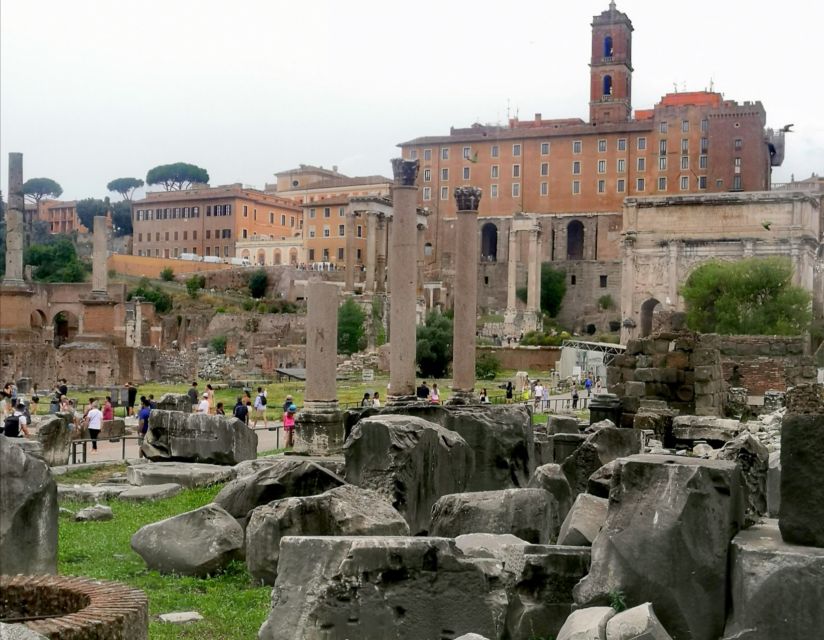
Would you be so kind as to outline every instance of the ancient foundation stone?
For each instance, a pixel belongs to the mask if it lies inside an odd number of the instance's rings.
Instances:
[[[615,611],[610,607],[590,607],[572,612],[558,633],[557,640],[605,640],[608,621],[615,615]]]
[[[232,468],[220,465],[177,462],[160,462],[156,463],[128,466],[126,471],[128,483],[135,486],[155,485],[175,483],[187,488],[195,488],[232,480],[234,476],[234,472]]]
[[[588,494],[583,493],[578,495],[571,509],[562,524],[557,544],[579,546],[591,546],[603,526],[607,516],[608,500]]]
[[[251,576],[265,584],[273,584],[277,575],[280,541],[287,536],[315,536],[319,535],[340,536],[405,536],[409,534],[409,526],[399,513],[381,496],[374,491],[344,484],[319,495],[285,498],[253,510],[246,531],[246,562]]]
[[[568,479],[573,495],[586,492],[589,477],[601,467],[616,459],[642,452],[644,444],[643,432],[633,429],[617,428],[613,426],[601,428],[587,436],[586,440],[566,459],[562,462],[561,467]]]
[[[781,435],[781,482],[779,524],[783,538],[787,543],[824,547],[824,482],[821,477],[824,466],[824,413],[803,414],[789,413],[784,418]]]
[[[432,508],[432,518],[429,530],[431,535],[443,537],[455,537],[462,534],[475,533],[510,533],[528,542],[542,544],[553,542],[551,532],[553,520],[557,519],[553,511],[553,503],[548,493],[541,489],[526,489],[463,493],[442,496]]]
[[[567,478],[558,464],[546,464],[537,468],[529,482],[528,488],[541,488],[549,493],[553,504],[553,516],[551,528],[551,536],[553,540],[557,540],[561,525],[572,505],[573,499]]]
[[[187,394],[165,393],[159,400],[157,404],[156,410],[167,411],[177,411],[187,413],[192,413],[192,404],[191,399]]]
[[[405,517],[413,534],[425,533],[429,528],[431,508],[437,499],[444,495],[465,491],[473,471],[474,459],[472,451],[460,435],[431,422],[407,415],[380,415],[369,418],[364,418],[353,427],[344,449],[346,464],[346,480],[353,484],[378,491]]]
[[[744,484],[744,492],[746,503],[744,526],[750,526],[756,523],[760,517],[767,513],[767,478],[769,458],[769,453],[766,447],[750,433],[743,433],[722,447],[717,453],[717,459],[740,463]]]
[[[673,438],[678,442],[691,446],[698,441],[704,441],[715,447],[719,447],[735,439],[741,431],[741,423],[737,420],[720,418],[709,416],[688,416],[676,416],[673,420]]]
[[[57,415],[47,415],[39,418],[38,425],[37,439],[43,445],[43,457],[49,466],[68,465],[72,438],[71,432],[65,419]]]
[[[441,538],[379,537],[287,537],[282,540],[277,580],[273,589],[271,611],[258,636],[260,640],[343,640],[347,638],[412,640],[453,637],[472,632],[491,638],[501,638],[506,618],[507,598],[499,564],[477,561],[462,555],[451,540]]]
[[[650,603],[645,603],[618,613],[607,622],[606,633],[606,640],[673,640],[656,616]]]
[[[606,523],[593,544],[591,572],[575,587],[575,602],[582,606],[608,603],[610,591],[622,590],[629,606],[651,601],[660,620],[673,637],[694,640],[717,640],[723,630],[725,615],[726,573],[729,542],[742,526],[744,509],[740,473],[735,463],[673,456],[637,455],[623,460],[613,480]]]
[[[57,572],[58,514],[57,488],[48,466],[44,461],[28,454],[11,439],[0,434],[0,575],[31,574],[53,574]]]

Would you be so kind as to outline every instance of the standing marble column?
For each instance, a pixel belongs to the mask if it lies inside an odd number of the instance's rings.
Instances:
[[[296,417],[295,450],[313,454],[336,453],[342,449],[344,438],[342,415],[339,410],[336,389],[338,289],[336,284],[313,279],[307,286],[306,351],[306,381],[303,407]]]
[[[516,306],[517,272],[517,262],[516,258],[517,250],[517,231],[510,229],[509,236],[507,266],[507,311],[515,312]]]
[[[397,158],[392,160],[394,183],[392,188],[393,208],[392,230],[390,240],[391,262],[389,274],[391,294],[390,313],[390,396],[392,400],[414,399],[416,359],[416,285],[417,219],[416,210],[417,188],[415,184],[419,168],[419,162]]]
[[[6,241],[5,274],[2,283],[7,286],[24,286],[23,273],[24,214],[25,204],[22,190],[23,182],[23,154],[12,152],[9,156],[8,210],[6,212]]]
[[[455,284],[453,300],[454,309],[453,354],[453,390],[455,394],[453,399],[457,402],[465,402],[471,398],[475,382],[475,373],[478,261],[478,226],[477,221],[478,207],[481,196],[481,190],[475,187],[460,187],[455,190],[455,196],[457,208],[455,260]]]
[[[424,253],[426,224],[419,222],[417,225],[417,261],[416,296],[419,300],[423,300],[424,286],[424,271],[425,257]]]
[[[345,218],[345,290],[348,292],[354,292],[355,288],[355,222],[356,212],[349,206],[346,211]]]
[[[386,252],[387,230],[388,221],[384,214],[377,214],[376,231],[376,248],[375,271],[375,291],[383,294],[386,290],[386,263],[387,265]]]
[[[366,211],[366,269],[364,293],[373,293],[375,289],[376,258],[377,234],[377,213],[373,211]]]
[[[108,255],[107,220],[106,216],[95,216],[93,224],[92,293],[93,296],[107,296],[108,279],[107,262]]]
[[[540,257],[538,254],[538,247],[539,229],[533,226],[529,231],[528,270],[527,303],[527,312],[532,313],[537,313],[539,306],[539,288],[536,284],[540,277]]]

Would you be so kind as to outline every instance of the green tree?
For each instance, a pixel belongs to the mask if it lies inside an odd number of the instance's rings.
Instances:
[[[681,290],[686,306],[688,327],[699,332],[741,335],[798,335],[808,330],[811,321],[810,296],[805,290],[792,284],[792,268],[789,258],[770,257],[766,258],[752,258],[735,262],[712,261],[701,265],[689,277]]]
[[[201,276],[194,275],[187,279],[185,283],[187,291],[189,296],[194,299],[198,297],[201,286]]]
[[[452,320],[448,315],[432,312],[426,317],[424,325],[417,327],[416,359],[420,376],[434,378],[444,377],[452,360],[453,324]]]
[[[151,185],[162,185],[166,191],[188,189],[193,183],[198,183],[205,184],[209,182],[209,173],[204,169],[192,164],[179,162],[171,164],[156,166],[148,171],[146,179],[146,184]]]
[[[476,359],[475,372],[476,370],[476,378],[480,380],[494,380],[500,370],[501,366],[499,358],[493,354],[488,352],[483,352]]]
[[[22,189],[25,196],[32,202],[38,206],[40,200],[47,196],[53,198],[58,198],[63,192],[62,188],[55,180],[48,178],[31,178],[24,183]]]
[[[215,336],[210,342],[210,347],[218,354],[225,354],[226,350],[227,339],[225,335]]]
[[[166,313],[172,310],[173,305],[173,301],[171,296],[161,290],[158,286],[150,284],[148,278],[142,278],[139,283],[138,287],[129,291],[127,297],[128,301],[135,297],[139,297],[153,303],[155,310],[159,313]]]
[[[359,305],[350,297],[338,308],[338,325],[337,348],[339,353],[343,353],[348,355],[360,350],[365,347],[365,334],[364,330],[365,314]]]
[[[94,217],[99,216],[105,216],[109,210],[110,206],[108,198],[104,200],[93,198],[86,198],[76,202],[76,211],[81,223],[90,231],[93,231]]]
[[[160,276],[162,280],[168,282],[173,281],[174,277],[174,271],[170,266],[165,268],[160,271]]]
[[[267,272],[263,269],[259,269],[250,274],[248,282],[248,288],[252,297],[258,299],[265,296],[268,285],[268,277]]]
[[[566,291],[566,274],[563,270],[557,269],[552,267],[551,263],[541,263],[541,290],[540,305],[541,309],[551,317],[556,317],[560,310]],[[527,288],[523,287],[516,290],[516,294],[521,301],[527,302]]]
[[[24,263],[33,266],[33,276],[35,280],[45,282],[83,282],[90,270],[87,264],[80,261],[77,256],[75,247],[69,238],[63,236],[57,238],[49,244],[35,244],[30,246],[24,255]]]
[[[120,194],[123,200],[128,201],[132,200],[135,190],[145,185],[142,179],[130,177],[125,177],[112,180],[107,185],[107,190]]]
[[[131,235],[133,231],[131,205],[129,201],[126,200],[112,204],[112,219],[114,235],[118,236]]]

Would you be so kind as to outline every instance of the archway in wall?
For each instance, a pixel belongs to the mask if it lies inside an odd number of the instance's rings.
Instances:
[[[572,220],[567,227],[567,260],[582,260],[584,253],[584,226],[579,220]]]
[[[54,346],[58,347],[64,344],[72,341],[77,334],[79,329],[79,317],[68,311],[62,311],[55,314],[52,322],[54,329]]]
[[[607,35],[604,40],[604,52],[603,57],[613,57],[613,39],[611,35]]]
[[[257,264],[261,266],[265,265],[265,253],[263,249],[259,249],[257,252]]]
[[[273,260],[274,265],[279,265],[283,262],[282,261],[281,251],[279,249],[274,251]]]
[[[298,262],[298,258],[297,251],[296,249],[291,249],[289,252],[289,261],[292,266],[297,266]]]
[[[640,318],[640,337],[647,337],[652,333],[653,315],[657,307],[660,307],[660,302],[654,298],[649,298],[641,305]]]
[[[248,249],[244,249],[241,254],[241,258],[250,259],[251,255],[249,250]]]
[[[612,95],[613,91],[613,81],[611,75],[606,75],[603,79],[603,95],[606,96]]]
[[[44,328],[47,322],[47,318],[44,312],[38,309],[36,309],[31,312],[30,319],[30,327],[33,329],[40,329]]]
[[[481,229],[481,262],[497,262],[497,248],[498,230],[495,224],[488,222],[483,225]]]

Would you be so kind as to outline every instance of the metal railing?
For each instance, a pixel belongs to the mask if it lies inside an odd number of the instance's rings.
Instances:
[[[93,439],[89,438],[74,440],[71,441],[70,461],[69,464],[78,464],[78,447],[82,447],[81,454],[82,459],[79,463],[83,464],[87,462],[88,450],[88,444],[94,442],[101,443],[106,441],[111,442],[122,441],[121,457],[122,461],[126,459],[126,440],[142,440],[142,436],[123,435],[119,436]]]

